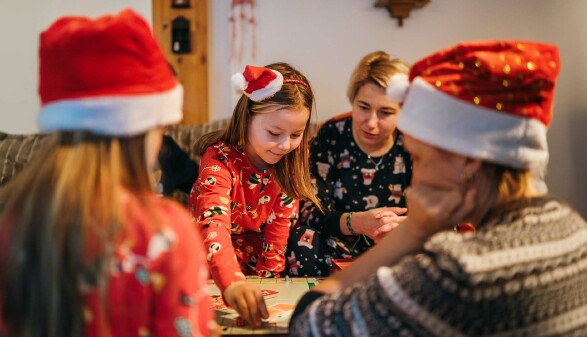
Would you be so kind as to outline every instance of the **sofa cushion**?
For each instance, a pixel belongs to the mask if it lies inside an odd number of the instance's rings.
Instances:
[[[186,152],[192,159],[197,160],[199,159],[199,155],[195,153],[194,146],[195,144],[201,136],[210,132],[225,128],[229,124],[229,119],[223,119],[199,125],[169,125],[166,129],[166,134],[172,137],[182,150]]]

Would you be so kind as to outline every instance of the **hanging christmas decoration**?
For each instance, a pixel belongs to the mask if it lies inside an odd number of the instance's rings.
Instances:
[[[254,13],[254,0],[231,0],[231,6],[229,20],[231,28],[231,62],[242,63],[246,39],[250,27],[250,41],[251,39],[250,50],[252,59],[254,60],[256,56],[256,42],[255,29],[256,21]],[[238,36],[237,33],[237,25],[239,29]],[[238,18],[236,13],[238,9]]]

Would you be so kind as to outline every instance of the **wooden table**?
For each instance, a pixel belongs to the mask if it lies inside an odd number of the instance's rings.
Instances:
[[[249,327],[239,315],[232,309],[225,306],[222,300],[220,292],[212,280],[209,280],[209,290],[211,297],[213,307],[215,311],[217,323],[221,326],[223,335],[238,336],[254,336],[258,335],[273,336],[288,336],[288,324],[295,305],[305,292],[318,283],[320,279],[307,277],[295,278],[269,278],[247,277],[247,282],[258,284],[264,295],[270,316],[263,324],[260,328],[255,328]]]

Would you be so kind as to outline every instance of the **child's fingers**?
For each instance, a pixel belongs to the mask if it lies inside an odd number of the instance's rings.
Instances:
[[[263,300],[260,292],[256,289],[251,289],[245,293],[246,300],[248,305],[248,309],[250,317],[249,321],[252,326],[256,327],[261,324],[261,315],[259,305],[259,300]]]
[[[259,303],[259,308],[261,315],[262,318],[264,319],[268,319],[269,317],[269,315],[267,307],[265,302],[264,299],[260,293],[259,292],[258,305]]]
[[[254,323],[251,317],[248,304],[245,296],[239,296],[236,300],[236,308],[235,308],[240,315],[251,325],[254,326]]]

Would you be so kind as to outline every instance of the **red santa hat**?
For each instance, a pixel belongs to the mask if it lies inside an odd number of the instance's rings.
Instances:
[[[132,10],[126,9],[115,15],[105,15],[94,20],[83,17],[66,17],[59,19],[40,35],[40,79],[39,90],[42,106],[38,121],[41,131],[45,132],[75,130],[85,130],[100,134],[122,136],[143,133],[156,126],[179,122],[182,118],[182,108],[183,90],[174,77],[171,69],[145,20]]]
[[[540,43],[516,41],[488,41],[463,43],[430,55],[414,64],[410,72],[410,88],[398,118],[398,128],[413,137],[430,144],[449,151],[519,169],[542,168],[548,161],[546,133],[551,120],[555,84],[560,68],[560,61],[557,47]]]
[[[237,89],[242,90],[245,95],[255,102],[259,102],[272,96],[280,90],[284,82],[283,76],[280,72],[267,68],[247,65],[243,73],[237,73],[233,75],[231,79],[233,86]]]

